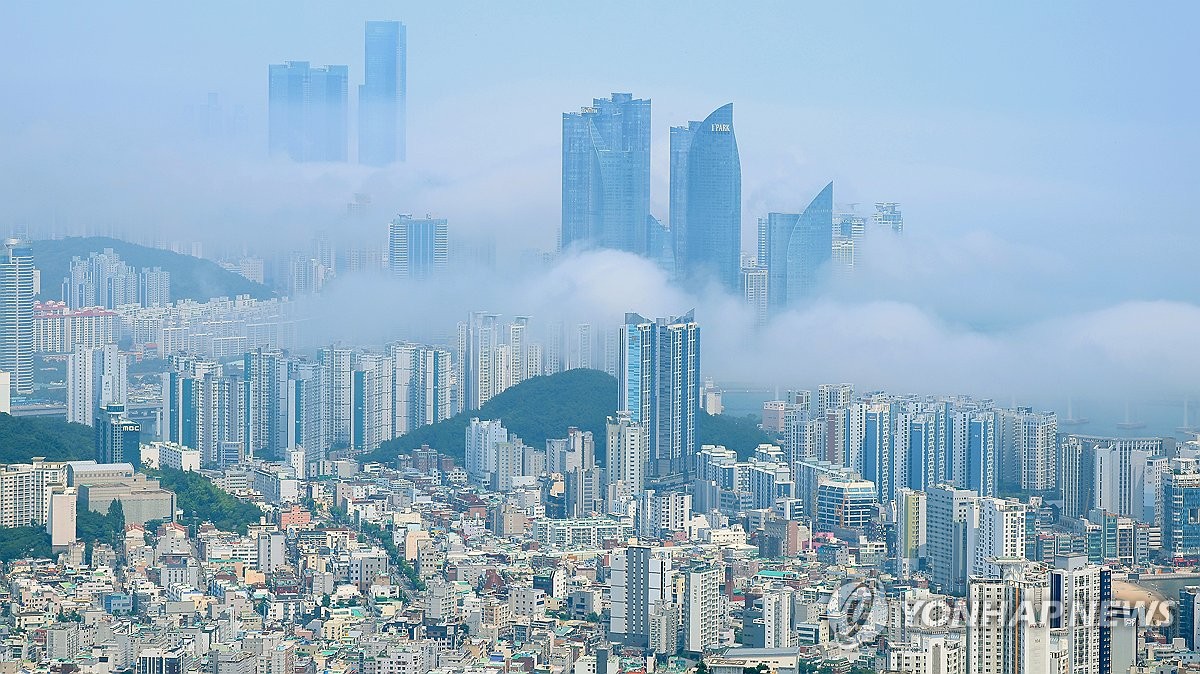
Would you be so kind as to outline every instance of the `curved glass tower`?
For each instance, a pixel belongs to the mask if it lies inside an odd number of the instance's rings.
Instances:
[[[813,199],[803,213],[769,213],[767,217],[759,219],[758,243],[758,265],[767,269],[768,281],[767,293],[769,311],[777,312],[815,292],[820,267],[832,259],[833,229],[833,183],[831,182]]]
[[[818,274],[822,266],[832,260],[833,184],[831,181],[810,203],[798,219],[787,240],[786,255],[786,303],[794,303],[814,294],[819,280]]]
[[[560,248],[565,249],[574,244],[590,244],[642,254],[647,254],[650,173],[650,100],[633,98],[629,93],[614,93],[610,99],[594,99],[592,105],[582,108],[579,113],[563,113],[562,200],[562,222]]]
[[[740,163],[733,124],[733,103],[714,110],[703,122],[690,121],[687,127],[672,127],[671,132],[670,225],[674,241],[675,261],[680,276],[694,283],[708,277],[717,278],[727,289],[738,290],[740,269],[741,191]]]

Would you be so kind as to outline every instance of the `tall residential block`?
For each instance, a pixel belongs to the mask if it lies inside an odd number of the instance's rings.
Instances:
[[[0,254],[0,370],[10,373],[10,392],[19,395],[33,393],[33,309],[35,290],[35,274],[32,249],[27,243],[11,239],[5,241]]]
[[[699,448],[696,424],[701,397],[700,358],[700,329],[691,311],[682,316],[649,320],[637,314],[628,313],[621,332],[618,386],[618,410],[629,412],[631,420],[642,425],[648,437],[646,477],[655,484],[664,485],[686,481],[693,468],[693,458]]]
[[[758,245],[758,264],[768,270],[768,303],[771,311],[775,312],[814,296],[824,267],[831,261],[833,241],[833,182],[818,193],[801,214],[769,213],[766,218],[759,218]]]
[[[665,605],[675,602],[674,594],[676,573],[669,554],[662,548],[643,546],[631,546],[627,548],[612,551],[610,570],[611,602],[609,636],[611,640],[631,646],[645,647],[650,646],[652,618]]]
[[[365,25],[365,55],[364,82],[359,88],[358,160],[362,165],[383,166],[406,159],[407,83],[407,37],[405,24],[394,21],[367,21]]]
[[[635,99],[629,93],[615,93],[608,99],[596,99],[578,112],[564,113],[562,119],[562,218],[560,248],[565,249],[578,245],[589,245],[647,254],[649,247],[650,140],[651,102],[647,99]]]
[[[741,247],[741,169],[733,122],[733,103],[714,110],[703,122],[690,121],[687,126],[672,127],[670,131],[670,177],[669,218],[676,268],[680,277],[695,284],[715,279],[732,293],[738,291]]]
[[[118,350],[117,344],[109,344],[99,348],[92,348],[78,344],[68,358],[67,373],[67,421],[91,426],[101,405],[112,403],[126,404],[127,400],[127,357]]]
[[[290,61],[282,64],[270,64],[268,83],[269,130],[268,139],[269,151],[272,156],[285,156],[295,161],[325,161],[342,162],[347,160],[348,120],[348,67],[343,65],[312,67],[307,61]]]
[[[389,269],[393,277],[403,279],[425,280],[445,271],[448,263],[448,228],[446,219],[434,219],[427,215],[423,218],[414,218],[410,215],[402,214],[391,221],[389,228]]]

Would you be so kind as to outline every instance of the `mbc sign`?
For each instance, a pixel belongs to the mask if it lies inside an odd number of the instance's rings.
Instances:
[[[727,133],[731,132],[731,125],[722,123],[713,123],[711,126],[711,132],[718,132]]]

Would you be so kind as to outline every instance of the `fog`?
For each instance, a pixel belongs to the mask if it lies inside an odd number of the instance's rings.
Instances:
[[[695,307],[704,331],[704,373],[722,380],[785,386],[852,380],[862,388],[1025,397],[1187,395],[1200,389],[1200,310],[1192,264],[1200,245],[1191,198],[1200,143],[1189,71],[1198,54],[1188,31],[1200,9],[1185,3],[1138,13],[1116,3],[1066,2],[1049,7],[808,7],[779,2],[733,12],[726,2],[645,7],[633,2],[537,9],[469,3],[208,3],[192,7],[135,2],[113,6],[5,4],[0,21],[13,28],[0,45],[0,77],[7,91],[0,115],[0,229],[45,237],[96,232],[154,244],[199,240],[210,258],[251,254],[270,257],[308,248],[317,231],[331,231],[338,246],[383,246],[388,218],[401,211],[446,217],[457,250],[494,241],[501,271],[459,265],[452,277],[420,288],[370,276],[338,277],[312,305],[311,339],[373,344],[396,338],[438,339],[471,309],[614,326],[625,311],[667,316]],[[904,237],[868,236],[851,280],[828,279],[819,299],[756,326],[739,300],[715,290],[684,292],[648,261],[613,251],[572,251],[545,268],[522,264],[521,250],[554,250],[560,217],[560,116],[615,90],[653,99],[652,212],[667,220],[668,130],[732,100],[743,173],[742,248],[753,251],[756,218],[770,211],[797,212],[832,178],[838,204],[899,201],[907,220]],[[381,171],[350,164],[300,164],[266,158],[266,67],[289,59],[350,65],[351,113],[362,74],[362,21],[378,17],[406,22],[409,48],[408,163]],[[202,129],[195,112],[211,91],[220,95],[222,128]],[[357,194],[370,195],[370,206],[352,217],[346,210]]]

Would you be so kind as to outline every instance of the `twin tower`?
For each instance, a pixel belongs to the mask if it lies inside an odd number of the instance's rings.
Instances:
[[[693,121],[670,129],[670,174],[669,227],[650,215],[651,101],[616,92],[608,99],[594,99],[592,105],[563,115],[562,202],[562,224],[560,248],[595,246],[628,251],[654,259],[687,282],[715,280],[733,291],[739,287],[741,240],[741,167],[734,129],[732,102],[717,109],[702,122]]]

